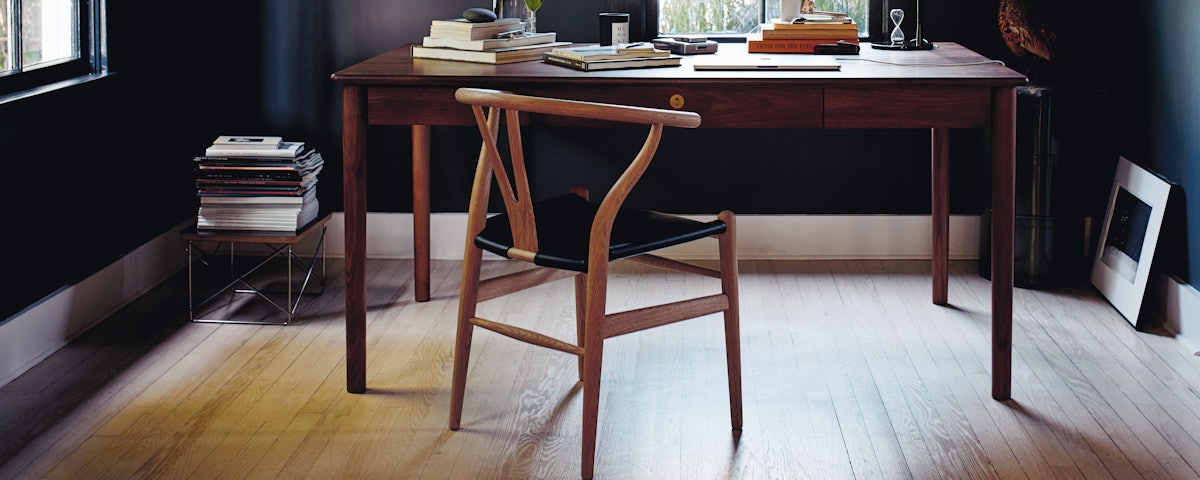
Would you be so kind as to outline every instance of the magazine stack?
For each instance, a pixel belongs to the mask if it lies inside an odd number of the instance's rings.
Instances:
[[[196,184],[199,201],[197,231],[245,231],[269,234],[293,234],[318,217],[319,205],[316,193],[317,180],[324,163],[320,153],[301,142],[286,142],[281,137],[263,136],[220,136],[203,154],[194,158],[196,165]]]

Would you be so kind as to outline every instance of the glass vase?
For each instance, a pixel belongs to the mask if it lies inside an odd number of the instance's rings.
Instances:
[[[499,18],[515,18],[524,19],[527,8],[522,0],[494,0],[493,7],[496,14]]]

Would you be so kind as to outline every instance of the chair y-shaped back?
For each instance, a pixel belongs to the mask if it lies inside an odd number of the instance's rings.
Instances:
[[[460,427],[473,329],[479,327],[528,343],[577,355],[583,390],[582,478],[591,478],[595,460],[600,383],[604,339],[720,312],[723,316],[732,428],[742,427],[737,268],[734,213],[722,210],[714,221],[706,222],[625,206],[626,198],[656,154],[664,127],[699,127],[700,115],[687,112],[519,95],[493,90],[462,88],[456,92],[456,100],[471,106],[483,140],[471,196],[458,317],[449,426],[453,431]],[[521,138],[521,112],[646,125],[650,130],[640,151],[598,204],[588,200],[586,190],[577,187],[567,194],[536,201],[531,198]],[[477,303],[574,275],[577,338],[574,344],[538,332],[476,316]],[[615,313],[606,313],[609,262],[625,259],[663,268],[721,279],[719,293]],[[717,237],[719,260],[717,270],[659,256],[649,252],[708,237]],[[482,250],[542,267],[480,281]],[[501,115],[506,119],[510,168],[506,168],[497,142]],[[504,204],[504,212],[487,218],[493,175]]]

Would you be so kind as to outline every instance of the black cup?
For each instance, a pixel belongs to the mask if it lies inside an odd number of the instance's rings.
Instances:
[[[599,44],[603,46],[611,45],[621,43],[629,43],[630,39],[629,33],[630,17],[629,13],[599,13]]]

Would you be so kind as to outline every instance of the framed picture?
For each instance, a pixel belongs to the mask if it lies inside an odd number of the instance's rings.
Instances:
[[[1091,282],[1132,325],[1136,326],[1141,305],[1170,190],[1170,183],[1121,157],[1118,162],[1112,189],[1090,278]]]

